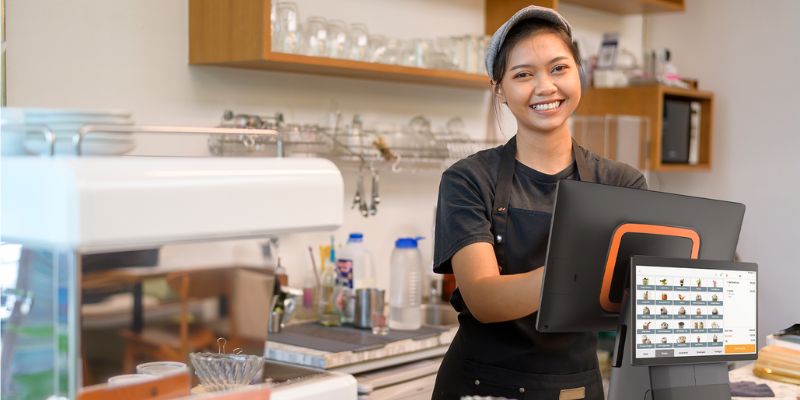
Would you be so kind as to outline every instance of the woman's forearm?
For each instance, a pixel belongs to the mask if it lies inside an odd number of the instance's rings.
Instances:
[[[479,321],[485,323],[508,321],[524,317],[538,310],[542,283],[543,267],[526,273],[507,275],[500,275],[493,248],[490,243],[475,243],[462,249],[453,256],[452,263],[458,287],[472,315]]]
[[[540,293],[542,282],[543,268],[539,268],[526,273],[510,275],[502,275],[481,278],[473,283],[469,290],[469,296],[477,301],[470,301],[464,296],[471,313],[482,323],[502,322],[521,318],[531,314],[539,309]]]

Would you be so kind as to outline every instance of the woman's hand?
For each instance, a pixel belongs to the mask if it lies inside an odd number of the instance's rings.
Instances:
[[[457,284],[467,306],[474,317],[482,323],[502,322],[518,319],[531,314],[539,309],[540,293],[542,284],[543,268],[538,268],[530,272],[510,275],[500,275],[493,246],[489,243],[479,242],[464,247],[455,254],[451,261]]]

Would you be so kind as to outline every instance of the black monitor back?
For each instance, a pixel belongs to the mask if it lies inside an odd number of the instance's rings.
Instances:
[[[600,302],[600,295],[612,238],[617,228],[625,224],[641,224],[689,229],[699,235],[699,259],[733,260],[745,210],[744,204],[659,192],[633,189],[568,180],[559,181],[552,220],[536,329],[542,332],[578,332],[615,330],[619,322],[619,313],[604,310]],[[621,236],[608,298],[621,304],[628,271],[629,258],[633,255],[690,258],[693,242],[685,237],[636,233]]]

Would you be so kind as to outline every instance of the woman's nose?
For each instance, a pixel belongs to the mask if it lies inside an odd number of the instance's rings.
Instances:
[[[554,79],[550,76],[546,77],[540,78],[537,84],[535,89],[537,96],[543,96],[550,95],[554,93],[558,90]]]

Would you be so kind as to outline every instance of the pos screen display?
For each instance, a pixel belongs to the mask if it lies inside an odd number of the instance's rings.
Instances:
[[[695,363],[746,360],[756,360],[757,354],[757,264],[721,261],[677,259],[656,257],[635,256],[631,258],[630,305],[631,309],[632,365],[690,364]]]

